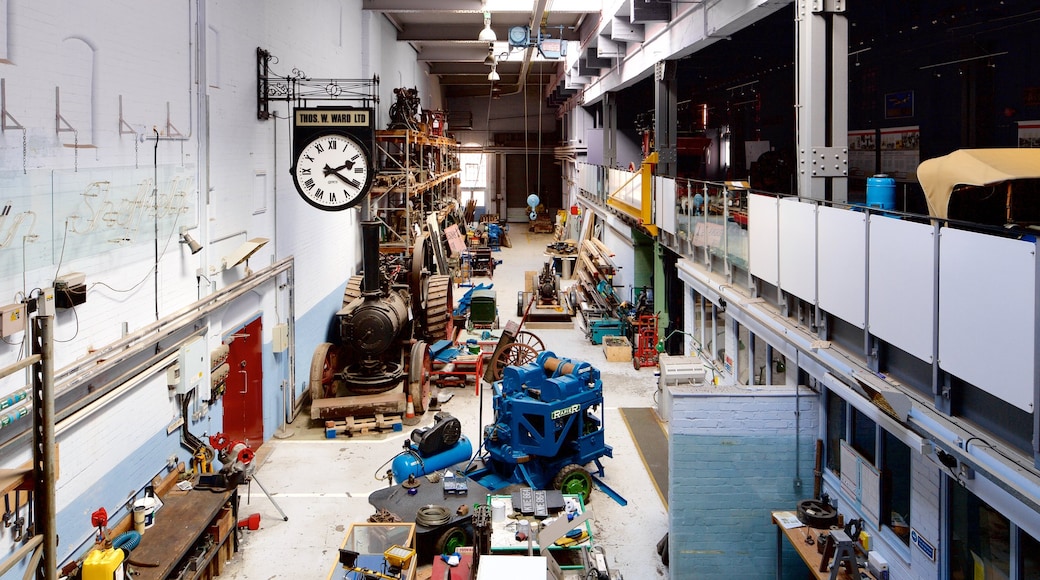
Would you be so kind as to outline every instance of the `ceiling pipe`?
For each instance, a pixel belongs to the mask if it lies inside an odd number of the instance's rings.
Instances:
[[[526,84],[526,78],[529,72],[535,49],[534,47],[527,47],[525,53],[520,72],[516,85],[510,90],[503,89],[499,96],[507,96],[517,94],[522,92]],[[532,17],[529,26],[532,31],[541,31],[541,23],[546,14],[546,10],[549,0],[537,0],[534,8],[532,12]]]

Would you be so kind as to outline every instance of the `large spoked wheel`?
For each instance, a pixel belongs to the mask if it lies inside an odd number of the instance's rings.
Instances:
[[[565,494],[580,495],[584,504],[588,502],[592,489],[592,478],[590,473],[581,466],[574,464],[569,464],[562,469],[553,479],[553,487]]]
[[[426,307],[423,313],[425,321],[425,340],[429,343],[433,343],[439,340],[450,340],[453,329],[453,325],[451,313],[453,301],[451,278],[446,275],[436,275],[430,277],[426,289]]]
[[[432,370],[432,358],[429,346],[423,341],[419,341],[412,345],[409,362],[409,387],[408,394],[412,397],[415,414],[420,417],[426,411],[431,397],[430,378]]]
[[[531,347],[537,352],[541,352],[545,350],[544,342],[536,335],[528,331],[520,330],[515,335],[513,342],[525,344]]]
[[[340,370],[339,361],[340,357],[339,348],[331,343],[321,343],[316,349],[312,358],[309,381],[309,390],[312,400],[335,397],[336,393],[335,374]]]
[[[469,539],[468,535],[463,527],[457,526],[453,526],[441,534],[436,541],[434,545],[434,551],[439,554],[453,554],[460,548],[468,545]]]
[[[535,360],[538,354],[534,348],[526,344],[514,342],[506,345],[493,356],[490,362],[493,380],[502,380],[504,369],[508,366],[519,366]]]
[[[424,305],[422,299],[426,280],[433,274],[437,273],[431,241],[428,233],[424,233],[417,238],[413,247],[411,259],[411,269],[409,279],[409,289],[411,294],[413,313],[416,318],[421,318]]]

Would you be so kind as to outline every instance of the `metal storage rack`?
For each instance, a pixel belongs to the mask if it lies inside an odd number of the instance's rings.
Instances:
[[[426,217],[432,213],[457,208],[460,188],[459,146],[456,140],[440,135],[407,129],[403,130],[382,130],[376,132],[376,180],[371,192],[371,205],[373,217],[381,221],[385,227],[381,248],[383,252],[409,253],[416,242],[417,232],[425,228]]]

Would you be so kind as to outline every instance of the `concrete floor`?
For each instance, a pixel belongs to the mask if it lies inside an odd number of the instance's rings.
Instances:
[[[387,469],[386,464],[399,452],[412,427],[396,433],[325,439],[323,426],[310,423],[306,408],[281,436],[264,443],[257,455],[259,464],[252,485],[241,487],[240,517],[261,513],[261,529],[241,532],[241,550],[227,566],[222,578],[255,580],[293,578],[307,579],[344,578],[344,573],[337,565],[338,550],[351,523],[364,521],[375,511],[368,501],[368,494],[388,484],[377,479]],[[627,580],[668,577],[668,569],[662,565],[654,547],[669,527],[666,506],[654,487],[618,409],[624,407],[655,407],[656,386],[655,367],[636,371],[629,362],[606,362],[601,345],[593,345],[586,339],[577,317],[573,329],[544,329],[525,324],[523,329],[536,333],[557,356],[587,361],[600,370],[604,386],[606,440],[613,448],[613,458],[604,458],[605,482],[629,502],[624,508],[599,490],[593,491],[590,505],[594,511],[593,535],[595,544],[604,547],[612,570],[619,570]],[[496,267],[493,279],[475,278],[473,283],[494,283],[502,325],[516,319],[517,292],[523,289],[525,271],[540,271],[546,259],[543,253],[552,235],[527,233],[526,224],[510,224],[511,247],[492,254],[503,262]],[[449,388],[452,397],[442,408],[462,421],[463,433],[476,444],[480,439],[480,401],[472,384],[464,388]],[[492,416],[490,389],[485,386],[483,417],[488,422]],[[285,522],[257,484],[261,484],[289,519]],[[429,578],[429,563],[421,563],[417,578]],[[418,427],[432,424],[432,413],[427,413]],[[455,287],[456,300],[468,289]],[[562,280],[564,290],[574,282]],[[298,357],[309,359],[310,353],[298,353]]]

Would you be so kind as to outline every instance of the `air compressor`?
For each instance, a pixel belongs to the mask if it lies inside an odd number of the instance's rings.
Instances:
[[[461,422],[450,414],[442,412],[435,414],[433,426],[413,430],[404,444],[405,451],[394,458],[391,465],[394,482],[401,483],[411,477],[417,477],[438,471],[469,460],[473,452],[471,443],[461,432]]]

